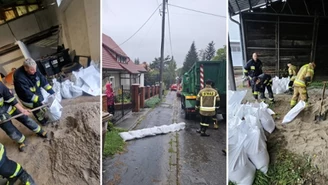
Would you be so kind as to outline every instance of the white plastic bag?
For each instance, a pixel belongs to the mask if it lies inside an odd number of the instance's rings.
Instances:
[[[288,78],[284,78],[278,79],[280,78],[276,76],[276,77],[273,78],[272,90],[274,94],[281,94],[287,91],[288,90],[289,76]]]
[[[305,108],[306,104],[303,100],[302,100],[298,102],[295,107],[292,108],[285,116],[282,122],[282,124],[285,124],[290,122]]]
[[[53,81],[53,85],[52,89],[54,90],[55,94],[56,97],[59,102],[61,102],[62,98],[61,91],[61,85],[54,77]]]
[[[75,98],[83,95],[83,92],[81,88],[77,86],[73,85],[71,86],[70,87],[70,91],[72,95],[72,98]]]
[[[62,108],[63,108],[57,99],[54,95],[52,95],[47,98],[46,102],[52,102],[52,103],[49,108],[49,111],[47,113],[49,120],[54,121],[56,121],[60,119],[62,114]]]
[[[265,140],[264,140],[260,129],[255,127],[256,128],[251,128],[248,132],[244,147],[248,157],[249,157],[250,161],[255,165],[255,167],[261,171],[266,174],[268,170],[269,164],[269,156],[267,150],[267,146]]]
[[[50,95],[47,91],[42,88],[41,87],[41,92],[43,99],[44,99],[42,103],[46,101],[46,100]]]
[[[265,130],[270,133],[272,133],[274,131],[275,127],[275,123],[272,117],[269,113],[270,112],[266,110],[268,109],[261,109],[260,112],[260,120],[262,125],[264,129]]]
[[[84,70],[85,69],[81,68],[77,71],[73,71],[72,74],[73,74],[72,77],[72,81],[74,84],[75,85],[79,87],[82,87],[83,83],[82,79],[79,77],[82,77],[84,74]]]
[[[229,171],[229,180],[238,184],[239,185],[252,185],[255,177],[255,173],[256,169],[252,163],[249,160],[246,153],[245,153],[243,145],[246,138],[246,135],[242,136],[240,136],[240,141],[236,144],[229,144],[229,149],[228,153],[229,157],[229,167],[228,165]]]
[[[68,99],[72,98],[73,96],[70,90],[71,86],[72,86],[72,82],[71,82],[68,80],[67,80],[61,83],[61,94],[63,98]]]

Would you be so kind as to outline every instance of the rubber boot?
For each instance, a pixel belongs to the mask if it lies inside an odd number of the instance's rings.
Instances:
[[[36,185],[32,177],[24,170],[23,171],[19,177],[18,177],[23,185]]]
[[[47,132],[42,129],[41,128],[40,132],[37,133],[38,136],[44,138],[48,138],[48,136]]]
[[[24,152],[25,149],[27,145],[26,140],[26,139],[21,143],[19,143],[19,150],[20,152]]]
[[[214,124],[214,128],[216,131],[219,127],[217,122],[215,122]]]
[[[18,177],[13,177],[15,178],[11,178],[7,179],[6,185],[14,185],[18,179]]]
[[[210,135],[206,133],[206,127],[203,127],[202,131],[201,129],[201,136],[207,137],[210,136]]]

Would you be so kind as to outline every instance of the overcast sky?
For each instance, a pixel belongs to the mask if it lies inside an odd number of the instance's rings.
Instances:
[[[168,25],[168,18],[166,15],[165,55],[173,55],[179,67],[181,67],[192,42],[195,41],[197,50],[205,49],[209,42],[214,41],[216,50],[226,44],[226,19],[209,15],[202,14],[170,6],[169,6],[172,46],[172,52],[170,48]],[[149,17],[159,5],[163,1],[159,0],[141,0],[137,1],[133,0],[102,0],[102,29],[105,34],[111,37],[117,44],[121,44],[135,32]],[[145,61],[149,63],[156,57],[160,57],[161,31],[161,17],[158,10],[149,21],[134,37],[124,44],[121,47],[131,59],[139,58],[141,62]],[[226,0],[169,0],[169,4],[176,5],[187,8],[197,10],[214,14],[226,16]]]

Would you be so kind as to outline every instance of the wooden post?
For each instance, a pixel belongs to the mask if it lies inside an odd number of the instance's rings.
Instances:
[[[140,108],[144,108],[145,100],[145,87],[140,87]]]
[[[151,91],[150,86],[147,86],[146,89],[146,99],[149,99],[150,97],[150,89]]]
[[[155,96],[155,87],[156,86],[152,85],[152,96]]]
[[[132,112],[139,112],[140,110],[140,103],[139,88],[139,84],[133,84],[132,87]]]
[[[107,96],[108,95],[104,94],[102,96],[102,104],[103,112],[108,112],[107,100]]]

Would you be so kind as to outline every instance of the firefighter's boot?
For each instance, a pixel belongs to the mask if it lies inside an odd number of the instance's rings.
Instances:
[[[42,128],[40,131],[40,132],[37,133],[38,136],[44,138],[48,138],[48,135],[46,130],[45,132]]]
[[[26,139],[21,143],[19,143],[19,147],[18,147],[20,152],[24,152],[24,151],[27,146],[27,144]]]
[[[32,177],[31,177],[24,169],[22,173],[19,177],[20,180],[23,185],[36,185]]]
[[[210,135],[206,133],[206,127],[203,127],[201,130],[201,136],[207,137],[210,136]]]

